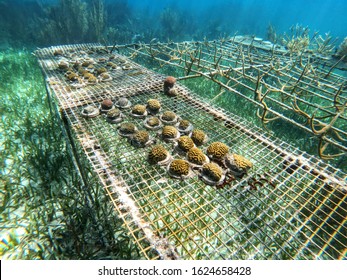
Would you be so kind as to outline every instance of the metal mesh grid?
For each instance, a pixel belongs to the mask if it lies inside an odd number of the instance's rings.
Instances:
[[[57,59],[51,55],[57,47],[36,51],[37,56],[49,83],[48,92],[57,99],[58,104],[74,133],[75,138],[84,151],[116,209],[145,257],[149,259],[163,258],[204,259],[334,259],[346,257],[347,232],[346,217],[346,175],[318,159],[301,152],[284,142],[268,138],[262,130],[235,116],[220,109],[210,107],[207,102],[178,84],[179,96],[168,97],[162,93],[163,78],[134,63],[133,68],[142,73],[135,75],[126,75],[125,79],[115,79],[111,82],[77,89],[70,88],[62,73],[55,70]],[[116,128],[101,116],[91,119],[84,119],[80,114],[83,105],[90,104],[99,105],[104,98],[115,98],[126,95],[133,104],[145,104],[149,98],[158,98],[164,110],[170,109],[206,132],[210,139],[203,148],[213,141],[223,141],[236,153],[244,155],[254,163],[253,169],[242,179],[234,181],[220,189],[206,185],[196,176],[183,181],[170,178],[165,168],[151,165],[147,161],[148,148],[135,148],[124,138],[119,135]],[[65,50],[89,50],[91,45],[58,47]],[[143,120],[133,119],[126,110],[124,121],[130,120],[143,128]],[[95,57],[108,57],[106,53],[94,52],[89,55]],[[162,143],[172,152],[172,147],[166,143]],[[117,55],[115,59],[125,59]],[[150,132],[154,138],[156,133]]]
[[[334,61],[330,58],[310,52],[302,52],[294,53],[264,41],[256,41],[254,37],[236,36],[229,40],[199,42],[165,43],[146,44],[118,47],[132,57],[146,57],[153,61],[159,62],[160,67],[172,66],[183,71],[181,79],[201,77],[211,80],[219,85],[222,90],[215,98],[226,92],[238,95],[255,105],[255,109],[264,126],[276,120],[283,120],[317,137],[318,141],[318,151],[321,158],[328,159],[346,156],[347,148],[347,94],[347,78],[334,73],[334,68],[346,66],[340,61]]]

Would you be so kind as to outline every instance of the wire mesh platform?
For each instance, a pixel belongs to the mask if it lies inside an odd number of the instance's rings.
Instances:
[[[318,54],[312,51],[304,50],[293,52],[279,46],[252,36],[234,36],[233,39],[199,42],[165,43],[140,44],[121,46],[117,48],[125,54],[143,61],[148,58],[151,62],[157,61],[158,67],[162,68],[169,67],[180,70],[181,80],[203,77],[212,81],[220,86],[221,92],[212,98],[217,99],[223,94],[229,94],[236,95],[244,99],[250,104],[254,105],[254,109],[265,127],[277,121],[281,121],[299,128],[304,132],[312,135],[317,139],[318,145],[317,150],[320,157],[324,159],[331,159],[343,156],[343,160],[347,160],[347,76],[339,75],[333,71],[338,68],[346,71],[346,63],[324,55],[322,49]]]
[[[46,78],[47,90],[52,104],[61,114],[72,134],[74,143],[83,150],[116,210],[145,258],[152,259],[345,259],[347,252],[347,227],[346,174],[317,158],[300,151],[289,144],[271,137],[260,128],[223,109],[211,106],[209,102],[180,84],[176,84],[177,95],[172,97],[163,93],[164,76],[155,73],[136,63],[127,57],[117,54],[110,54],[109,50],[97,45],[71,45],[40,49],[35,52]],[[88,104],[98,107],[105,98],[116,101],[125,96],[133,104],[146,104],[149,99],[159,99],[163,111],[169,110],[190,121],[195,127],[205,131],[209,139],[201,148],[204,152],[211,142],[220,141],[229,146],[232,152],[243,155],[253,163],[252,169],[242,178],[230,178],[220,187],[206,185],[200,178],[197,170],[187,179],[176,179],[169,176],[165,166],[153,165],[148,162],[148,153],[152,145],[142,148],[136,147],[119,134],[118,125],[107,122],[104,115],[86,119],[80,114]],[[86,68],[92,63],[94,67],[90,72],[94,73],[100,68],[105,68],[112,79],[92,84],[80,78],[81,72],[73,80],[67,71],[77,72],[81,65]],[[144,129],[144,120],[132,117],[130,108],[122,110],[123,122],[132,122],[140,129]],[[176,154],[172,144],[161,140],[157,131],[149,131],[150,136],[168,149],[174,158],[184,158],[181,154]],[[140,48],[131,46],[138,52]]]

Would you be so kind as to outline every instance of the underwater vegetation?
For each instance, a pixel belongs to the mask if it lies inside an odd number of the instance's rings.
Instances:
[[[33,0],[29,1],[13,0],[1,0],[0,5],[0,48],[11,46],[44,46],[75,43],[98,42],[111,45],[115,43],[120,44],[144,42],[148,43],[153,39],[164,41],[201,40],[205,38],[209,40],[233,35],[235,32],[252,34],[256,33],[245,24],[240,24],[242,19],[237,11],[238,6],[236,3],[228,5],[226,11],[219,11],[217,5],[212,11],[203,11],[199,6],[189,11],[188,6],[195,4],[179,5],[173,2],[161,3],[160,8],[155,8],[152,3],[148,1],[147,6],[136,7],[136,1],[124,0]],[[266,32],[266,27],[260,32],[272,42],[282,43],[295,52],[307,47],[308,41],[314,41],[324,48],[327,41],[334,43],[329,34],[324,38],[310,34],[308,29],[295,27],[287,34],[282,35],[284,27],[281,27],[281,32],[276,32],[277,26],[267,19],[270,24]],[[249,13],[254,12],[251,7]],[[242,26],[242,30],[236,28]]]
[[[44,4],[40,1],[32,1],[28,2],[16,1],[4,1],[0,2],[0,22],[3,27],[1,31],[3,39],[15,44],[27,44],[39,45],[72,43],[97,41],[101,41],[104,37],[106,33],[106,20],[107,16],[105,6],[103,0],[89,0],[85,1],[79,0],[60,0],[52,4]],[[114,4],[107,10],[111,13],[115,9],[120,8]],[[111,17],[112,22],[115,22],[113,17]]]
[[[50,3],[44,3],[44,1],[35,1],[5,0],[0,2],[0,47],[24,45],[41,46],[74,43],[99,42],[111,44],[115,42],[119,44],[143,41],[148,42],[154,38],[158,38],[162,40],[179,40],[183,36],[194,31],[192,21],[180,8],[168,7],[152,17],[146,16],[146,10],[135,14],[126,0],[105,1],[101,0],[60,0]]]
[[[282,45],[291,53],[296,53],[309,52],[322,55],[323,56],[329,56],[333,54],[340,56],[340,50],[343,43],[341,45],[337,51],[336,44],[339,39],[331,37],[330,33],[326,33],[323,38],[316,30],[312,35],[310,29],[299,24],[294,25],[290,27],[289,32],[285,32],[284,34],[277,34],[275,27],[270,23],[267,28],[267,32],[266,36],[269,41],[275,43]]]
[[[338,49],[335,55],[338,57],[341,57],[343,60],[347,62],[347,37],[345,38],[344,38],[343,42],[340,44]]]
[[[86,164],[84,169],[88,175],[88,188],[84,186],[76,172],[59,125],[58,118],[51,114],[47,100],[41,72],[35,59],[28,50],[12,51],[0,52],[0,62],[3,66],[0,70],[0,75],[7,83],[0,83],[0,91],[7,94],[0,94],[0,167],[1,172],[0,183],[0,255],[2,259],[128,259],[139,258],[138,251],[122,227],[122,222],[116,217],[113,209],[108,202],[100,185],[95,180]]]
[[[166,36],[172,40],[177,40],[181,37],[183,33],[187,28],[189,23],[187,17],[182,13],[174,9],[170,8],[166,8],[160,15],[160,21],[162,28],[162,32],[167,35]]]

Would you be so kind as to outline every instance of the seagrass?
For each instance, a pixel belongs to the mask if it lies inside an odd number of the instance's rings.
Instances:
[[[123,219],[124,224],[144,257],[150,259],[346,259],[347,231],[346,174],[318,158],[301,151],[286,142],[272,137],[264,130],[223,109],[211,105],[208,101],[177,82],[177,96],[169,97],[163,93],[163,83],[165,76],[156,73],[134,62],[136,56],[143,53],[150,58],[154,51],[164,53],[168,56],[159,58],[159,53],[153,56],[165,63],[172,62],[173,49],[176,57],[185,45],[199,56],[193,43],[169,44],[158,45],[133,45],[108,48],[94,44],[59,46],[42,49],[35,52],[46,79],[47,90],[52,106],[59,111],[67,129],[71,131],[71,141],[83,151],[115,209],[116,214]],[[205,151],[210,142],[220,141],[228,145],[233,152],[247,157],[253,164],[253,168],[241,179],[228,177],[221,187],[207,186],[199,177],[198,171],[194,171],[192,176],[183,180],[169,177],[166,166],[149,164],[147,156],[152,145],[142,148],[136,147],[127,139],[119,135],[117,125],[107,122],[102,115],[92,118],[84,118],[80,113],[86,105],[99,106],[104,99],[116,100],[121,97],[127,97],[132,104],[146,104],[149,99],[159,99],[162,111],[171,110],[183,119],[189,120],[196,128],[204,130],[210,139],[200,148]],[[53,56],[56,49],[62,49],[70,61],[72,56],[87,56],[93,58],[97,67],[105,65],[102,59],[110,60],[110,50],[124,49],[128,57],[113,52],[111,60],[131,68],[109,70],[112,81],[83,86],[79,88],[73,88],[57,65],[61,57]],[[238,73],[252,69],[259,69],[259,73],[270,70],[261,66],[257,67],[243,62],[241,68],[229,70],[220,63],[221,59],[216,55],[220,70]],[[209,66],[196,65],[197,69],[188,71],[184,77],[206,75],[212,77]],[[133,118],[130,109],[123,110],[123,122],[132,122],[140,129],[144,129],[143,119]],[[172,144],[161,140],[157,131],[148,131],[155,142],[165,146],[170,153],[175,153]],[[231,49],[242,46],[231,41],[226,43]],[[329,74],[336,83],[340,83],[342,78],[333,74]],[[268,64],[268,59],[260,56],[259,63]],[[187,71],[190,63],[181,58]],[[215,53],[227,52],[223,47]],[[185,158],[176,153],[174,158]],[[296,71],[298,80],[301,71]],[[257,84],[257,75],[252,79]],[[285,60],[293,59],[284,55]],[[217,66],[214,70],[221,74]],[[300,79],[300,88],[304,86]],[[340,113],[339,119],[345,117]],[[345,101],[340,97],[339,102]]]

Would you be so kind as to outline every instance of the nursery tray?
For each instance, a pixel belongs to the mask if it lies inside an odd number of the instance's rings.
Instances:
[[[71,145],[83,151],[105,192],[136,243],[144,258],[149,259],[346,259],[347,229],[346,174],[315,157],[302,152],[289,144],[270,136],[261,129],[233,114],[215,106],[177,82],[177,96],[171,97],[163,93],[164,76],[156,73],[134,62],[131,58],[114,53],[110,54],[110,49],[94,44],[84,44],[49,47],[35,52],[46,80],[48,94],[52,107],[63,121],[63,129],[69,132]],[[147,157],[152,145],[142,148],[134,147],[128,139],[119,135],[117,125],[107,122],[104,115],[86,119],[80,114],[87,105],[99,106],[104,99],[118,100],[121,96],[128,98],[132,105],[146,104],[148,99],[159,99],[163,110],[173,111],[183,119],[189,120],[195,128],[203,130],[208,136],[208,141],[200,148],[205,152],[210,143],[220,141],[229,146],[233,153],[241,154],[253,163],[252,169],[242,178],[229,178],[219,187],[207,185],[201,180],[197,171],[188,179],[177,179],[170,177],[165,166],[149,164]],[[105,67],[112,78],[112,81],[90,84],[69,81],[64,71],[58,67],[62,60],[67,61],[73,71],[77,71],[77,65],[87,58],[93,59],[95,69]],[[131,109],[123,109],[123,122],[132,122],[140,129],[144,129],[143,120],[130,116]],[[183,157],[175,154],[171,143],[162,142],[157,131],[148,131],[157,144],[163,144],[176,159]],[[107,62],[114,62],[115,67],[108,66]]]

